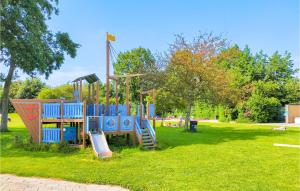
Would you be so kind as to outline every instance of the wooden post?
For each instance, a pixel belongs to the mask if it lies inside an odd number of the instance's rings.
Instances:
[[[118,114],[118,110],[119,100],[118,101],[119,98],[118,93],[118,89],[119,79],[116,79],[116,88],[115,86],[116,90],[116,114]]]
[[[142,123],[143,113],[143,109],[142,102],[143,104],[142,100],[143,98],[142,97],[142,93],[140,93],[140,126],[142,129]]]
[[[80,80],[80,101],[81,103],[83,99],[83,95],[81,94],[83,94],[82,89],[83,88],[82,85],[82,80]]]
[[[129,79],[130,78],[126,77],[126,114],[129,115],[130,115],[130,111],[129,98]]]
[[[106,114],[108,117],[109,113],[109,74],[110,76],[109,71],[109,62],[110,64],[109,55],[109,42],[110,41],[106,40]]]
[[[91,97],[92,95],[91,100],[93,104],[95,101],[95,90],[94,83],[92,83],[92,92]]]
[[[100,83],[99,85],[99,79],[96,84],[96,116],[99,116],[99,87]]]
[[[75,98],[76,84],[77,83],[73,82],[73,97],[74,101],[76,98]]]
[[[150,119],[150,104],[151,103],[147,102],[146,110],[147,114],[147,119]]]
[[[89,83],[88,85],[88,101],[90,104],[91,100],[91,88]]]
[[[63,127],[64,129],[63,115],[64,111],[63,100],[61,100],[61,112],[60,116],[61,114],[60,123],[60,130],[61,138],[60,142],[62,143],[64,140],[64,136]]]
[[[133,146],[134,145],[136,145],[136,140],[135,142],[136,136],[136,125],[135,120],[136,122],[136,116],[133,116],[134,121],[133,119],[134,127],[134,129],[132,135]]]
[[[86,108],[85,110],[86,106],[86,102],[84,100],[83,105],[83,121],[82,125],[83,133],[83,148],[85,148],[85,136],[86,132],[85,132],[86,118]]]
[[[121,131],[120,126],[120,125],[121,121],[120,123],[121,117],[119,113],[118,115],[118,132],[120,132]]]
[[[43,138],[43,137],[42,122],[41,122],[43,109],[42,106],[41,102],[40,104],[39,102],[39,143],[41,143]]]
[[[154,108],[153,124],[154,131],[156,131],[156,96],[155,89],[153,89],[152,91],[153,103],[154,107],[153,110]]]

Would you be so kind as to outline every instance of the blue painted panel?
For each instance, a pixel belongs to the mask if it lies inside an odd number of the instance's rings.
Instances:
[[[60,129],[58,128],[43,128],[43,142],[51,143],[55,143],[60,142]]]
[[[64,140],[67,141],[76,141],[76,127],[68,127],[64,128]]]
[[[134,117],[132,116],[121,116],[120,121],[120,125],[121,131],[132,131],[134,128]]]
[[[103,130],[105,132],[113,132],[118,130],[118,117],[116,116],[104,116],[104,122],[103,120],[104,125]]]
[[[83,103],[64,103],[64,118],[82,118],[83,116]]]
[[[90,104],[86,106],[86,112],[87,116],[95,116],[96,112],[96,104]]]
[[[80,94],[79,90],[75,90],[73,93],[74,99],[75,97],[76,102],[80,102]]]
[[[149,107],[150,113],[150,117],[153,118],[155,117],[155,109],[154,104],[150,104]]]
[[[60,105],[61,107],[60,103],[44,103],[43,106],[43,115],[42,113],[43,118],[60,118]]]
[[[127,110],[126,112],[127,108],[126,105],[119,105],[118,108],[118,112],[119,112],[121,116],[126,116]]]
[[[86,106],[86,112],[87,116],[96,116],[96,104],[90,104]],[[99,110],[98,116],[101,116],[102,115],[104,106],[102,105],[98,105],[98,112]]]

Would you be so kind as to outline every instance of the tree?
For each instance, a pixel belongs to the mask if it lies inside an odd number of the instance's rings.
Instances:
[[[225,71],[215,64],[214,58],[226,47],[226,41],[219,36],[215,36],[211,33],[202,33],[191,42],[189,42],[181,35],[177,35],[174,43],[170,45],[170,50],[167,54],[166,61],[166,68],[164,77],[165,84],[164,88],[179,99],[185,106],[185,110],[186,114],[185,119],[185,127],[187,130],[189,124],[192,107],[196,100],[200,100],[204,102],[219,103],[222,98],[226,97],[227,93],[226,85],[227,85],[229,78]]]
[[[156,114],[160,115],[162,119],[161,126],[164,126],[164,118],[165,118],[167,113],[175,112],[174,111],[175,108],[181,109],[184,107],[183,105],[177,97],[173,95],[168,91],[167,91],[162,88],[161,88],[156,91],[156,106],[155,110]]]
[[[17,98],[24,99],[31,99],[36,98],[41,90],[45,87],[45,83],[43,83],[40,79],[36,78],[30,78],[32,79],[27,79],[23,82],[18,91]]]
[[[278,114],[281,108],[278,104],[282,106],[288,103],[294,103],[300,100],[299,89],[297,85],[297,79],[293,76],[297,71],[293,66],[293,62],[289,53],[282,55],[276,52],[271,56],[266,55],[261,51],[255,55],[251,54],[249,47],[246,46],[242,51],[239,47],[235,45],[221,52],[215,62],[232,74],[233,79],[230,85],[237,92],[234,100],[226,105],[233,109],[232,111],[238,111],[237,117],[242,118],[250,118],[255,121],[262,122],[280,120],[280,116]]]
[[[55,34],[49,30],[45,21],[51,19],[52,14],[58,14],[58,10],[56,6],[59,1],[45,0],[25,0],[2,0],[0,3],[0,20],[1,24],[0,33],[1,37],[0,42],[1,55],[0,60],[3,64],[9,68],[4,81],[4,87],[1,100],[2,104],[2,118],[0,130],[3,131],[7,131],[8,101],[10,87],[16,68],[31,76],[34,76],[38,74],[46,76],[47,79],[54,69],[55,70],[59,69],[63,62],[66,54],[70,55],[73,59],[76,55],[76,49],[80,46],[72,41],[67,33],[58,32]],[[1,77],[5,76],[2,72]]]
[[[9,98],[13,99],[18,98],[17,95],[18,97],[18,92],[22,84],[22,81],[21,80],[17,80],[17,81],[12,82],[10,89],[9,96]],[[8,110],[9,112],[13,112],[15,111],[14,108],[10,102],[9,101]],[[1,100],[3,93],[3,88],[2,91],[0,95],[0,100]],[[1,109],[2,107],[2,106],[0,107]],[[2,104],[1,102],[0,105]]]
[[[73,89],[72,85],[68,84],[66,84],[54,88],[46,87],[41,90],[38,95],[38,98],[41,99],[59,99],[63,98],[69,100],[73,99]]]
[[[145,74],[144,76],[131,78],[129,83],[130,89],[130,100],[139,100],[139,94],[141,89],[146,90],[156,87],[155,82],[157,80],[156,75],[158,71],[156,64],[155,59],[150,50],[140,47],[118,54],[117,60],[114,64],[114,72],[121,75],[130,74],[134,74],[138,73]],[[123,79],[120,83],[120,96],[122,100],[125,96],[125,84]]]

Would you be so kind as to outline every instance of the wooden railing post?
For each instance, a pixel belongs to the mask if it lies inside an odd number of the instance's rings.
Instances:
[[[42,141],[43,136],[42,123],[42,112],[43,112],[42,108],[42,104],[40,102],[39,105],[39,143],[43,142]]]
[[[61,116],[60,123],[60,130],[61,138],[60,142],[62,143],[64,140],[64,134],[63,130],[64,126],[63,118],[64,110],[63,100],[61,100],[61,109],[60,118]]]
[[[120,127],[121,121],[121,117],[119,113],[118,115],[118,132],[122,131],[121,130]]]
[[[83,105],[83,117],[82,115],[83,119],[82,127],[83,129],[83,148],[85,148],[85,136],[86,132],[85,132],[86,118],[86,108],[85,110],[86,106],[86,102],[84,100]]]
[[[133,128],[134,126],[132,135],[133,145],[136,145],[136,117],[134,114],[133,119]]]

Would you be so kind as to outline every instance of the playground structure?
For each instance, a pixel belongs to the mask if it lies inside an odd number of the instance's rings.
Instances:
[[[136,115],[131,115],[131,107],[129,99],[129,80],[133,77],[143,76],[143,74],[109,75],[109,55],[110,41],[114,41],[111,35],[107,34],[106,45],[107,52],[106,67],[106,105],[99,104],[99,93],[100,79],[94,74],[87,75],[78,78],[73,81],[73,100],[55,99],[44,100],[36,99],[11,99],[13,105],[25,124],[33,141],[39,143],[56,143],[66,141],[73,144],[85,147],[89,139],[96,155],[103,158],[113,156],[108,146],[107,140],[112,136],[124,135],[129,142],[130,135],[134,145],[137,140],[140,145],[147,149],[155,148],[156,144],[155,119],[155,90],[140,91],[140,102],[136,110]],[[118,91],[119,81],[125,78],[126,84],[126,105],[119,105]],[[111,106],[109,102],[110,94],[109,96],[110,89],[109,84],[111,79],[116,81],[116,104]],[[145,110],[143,103],[143,95],[151,93],[153,98],[153,104],[147,104],[146,109],[147,116],[144,112]],[[83,83],[85,80],[88,85],[88,95],[86,100],[83,99]],[[47,126],[50,124],[55,126],[50,128]],[[150,120],[153,121],[152,125]]]

